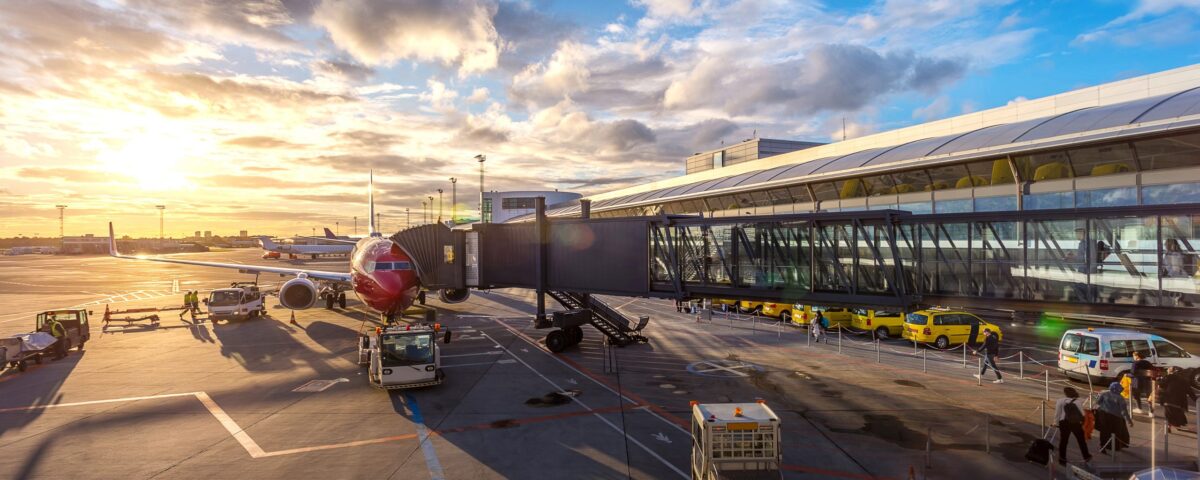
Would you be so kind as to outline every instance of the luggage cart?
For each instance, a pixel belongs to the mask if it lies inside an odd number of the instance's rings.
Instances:
[[[51,353],[51,349],[56,340],[52,335],[42,332],[20,334],[5,338],[0,338],[0,359],[4,360],[0,364],[0,370],[5,366],[16,369],[21,372],[25,371],[30,360],[39,365],[42,361],[42,357]]]

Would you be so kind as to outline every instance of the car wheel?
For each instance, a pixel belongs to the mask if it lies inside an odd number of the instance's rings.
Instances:
[[[15,362],[18,370],[19,372],[23,372],[26,371],[27,367],[27,363],[26,362],[22,360],[22,361]]]
[[[780,318],[783,323],[791,323],[791,316],[790,312],[786,311],[784,311],[783,313],[782,311]]]
[[[1200,389],[1200,369],[1190,369],[1190,376],[1193,388]]]
[[[879,326],[875,331],[875,337],[880,340],[889,339],[889,332],[888,328],[884,326]]]
[[[561,330],[554,330],[548,334],[545,340],[546,345],[549,350],[554,353],[560,353],[567,347],[568,343],[567,334]]]
[[[86,340],[82,340],[78,346],[78,351],[82,352],[83,350],[84,352],[84,345],[86,342]]]
[[[939,336],[935,341],[935,346],[940,349],[946,349],[950,347],[949,339],[945,336]]]

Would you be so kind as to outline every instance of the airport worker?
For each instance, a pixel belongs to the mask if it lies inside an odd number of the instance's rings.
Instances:
[[[816,318],[814,318],[810,325],[814,336],[818,342],[823,340],[828,344],[828,340],[826,335],[828,326],[827,320],[821,311],[818,311]]]
[[[1082,408],[1077,403],[1079,395],[1076,389],[1068,386],[1063,389],[1065,397],[1060,399],[1056,402],[1055,419],[1059,429],[1058,462],[1061,466],[1066,464],[1067,449],[1070,436],[1075,436],[1086,465],[1091,459],[1085,439],[1083,428],[1084,417]]]
[[[989,329],[984,329],[984,342],[980,349],[976,350],[976,354],[983,354],[980,372],[974,376],[981,379],[989,367],[994,371],[996,378],[992,383],[1003,383],[1002,375],[995,362],[999,352],[999,341],[996,335]]]
[[[1174,366],[1169,368],[1169,373],[1163,380],[1163,395],[1162,402],[1165,407],[1165,417],[1170,428],[1185,430],[1188,423],[1186,414],[1188,405],[1195,401],[1196,396],[1192,388],[1190,380],[1179,367]]]
[[[51,319],[46,325],[46,331],[56,338],[54,345],[55,356],[52,359],[57,360],[66,357],[68,353],[66,343],[67,341],[65,328],[56,320]]]
[[[183,308],[186,309],[190,309],[191,305],[191,291],[185,291],[183,299]]]
[[[1133,354],[1134,362],[1132,368],[1132,377],[1131,381],[1132,391],[1135,406],[1133,410],[1134,413],[1143,413],[1142,406],[1143,397],[1147,397],[1153,387],[1152,378],[1154,367],[1152,363],[1145,359],[1144,353],[1136,350]],[[1151,403],[1150,407],[1152,410],[1153,406]]]
[[[1104,455],[1111,447],[1117,451],[1129,447],[1129,427],[1134,425],[1128,407],[1128,402],[1123,395],[1124,388],[1120,382],[1112,382],[1109,386],[1108,390],[1100,394],[1097,402],[1096,417],[1096,425],[1099,432],[1100,452]]]

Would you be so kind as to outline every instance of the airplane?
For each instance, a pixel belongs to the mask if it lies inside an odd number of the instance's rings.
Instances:
[[[311,256],[312,259],[317,259],[319,255],[345,255],[350,253],[353,249],[353,245],[341,243],[336,244],[312,245],[284,244],[277,244],[270,237],[260,236],[258,240],[263,249],[269,252],[277,252],[281,254],[286,254],[293,257],[298,256]]]
[[[368,185],[369,223],[368,236],[356,241],[350,256],[350,271],[346,273],[314,270],[196,261],[171,258],[121,255],[117,249],[113,224],[109,223],[109,252],[111,256],[123,259],[153,261],[237,270],[241,273],[270,274],[294,277],[283,284],[278,291],[279,302],[284,307],[293,310],[302,310],[313,307],[322,296],[326,299],[326,308],[333,308],[334,302],[345,308],[345,287],[350,287],[362,302],[379,314],[382,321],[391,325],[422,294],[420,281],[410,255],[399,245],[376,230],[372,171]],[[461,303],[469,298],[469,289],[439,291],[439,298],[446,303]]]

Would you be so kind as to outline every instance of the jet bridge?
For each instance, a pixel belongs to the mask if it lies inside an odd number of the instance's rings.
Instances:
[[[713,218],[670,216],[593,219],[585,218],[547,219],[540,201],[534,223],[478,224],[464,231],[431,224],[399,232],[392,238],[412,256],[425,288],[460,293],[449,297],[465,299],[467,289],[524,288],[538,291],[538,326],[568,329],[588,322],[619,343],[626,343],[646,325],[642,319],[628,319],[590,295],[672,298],[719,298],[908,309],[925,304],[1040,312],[1047,310],[1161,320],[1191,321],[1200,305],[1200,280],[1197,276],[1200,240],[1200,204],[1002,212],[915,215],[905,211],[881,210]],[[544,298],[548,293],[571,311],[589,311],[591,315],[547,317]]]

